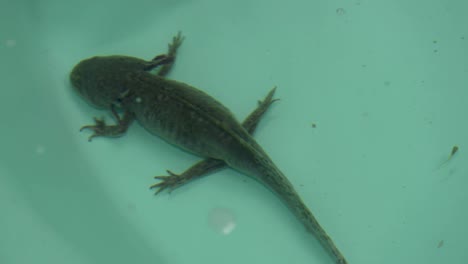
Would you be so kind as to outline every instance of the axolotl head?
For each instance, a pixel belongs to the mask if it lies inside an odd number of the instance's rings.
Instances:
[[[70,80],[74,88],[84,99],[97,108],[107,108],[129,90],[128,79],[131,74],[146,71],[151,65],[151,63],[137,58],[122,56],[104,56],[102,57],[93,57],[80,62],[72,69],[70,76]]]

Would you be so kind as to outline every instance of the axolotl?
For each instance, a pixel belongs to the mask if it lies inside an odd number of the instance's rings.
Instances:
[[[117,123],[109,126],[103,119],[95,118],[95,124],[83,126],[82,130],[90,130],[94,133],[89,138],[90,142],[94,137],[116,137],[124,135],[131,123],[136,121],[151,133],[160,137],[170,143],[206,159],[191,167],[179,175],[169,171],[169,176],[155,176],[161,181],[151,186],[158,193],[165,189],[171,190],[218,169],[228,166],[257,180],[263,184],[278,196],[304,226],[306,230],[314,235],[337,264],[347,264],[345,258],[302,200],[290,182],[278,168],[252,135],[262,116],[274,101],[275,87],[270,91],[263,101],[259,101],[257,108],[240,124],[229,109],[208,94],[187,84],[165,78],[173,67],[178,49],[184,39],[179,32],[168,46],[168,52],[149,61],[129,56],[98,56],[83,60],[76,65],[71,72],[70,79],[73,87],[87,102],[97,108],[110,110]]]

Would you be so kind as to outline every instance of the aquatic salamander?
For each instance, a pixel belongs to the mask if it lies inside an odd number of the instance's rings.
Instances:
[[[117,123],[113,125],[107,125],[103,119],[94,118],[95,124],[81,127],[93,131],[89,139],[100,136],[109,137],[117,137],[123,135],[134,120],[140,123],[146,130],[183,149],[206,158],[179,175],[168,171],[169,176],[155,176],[161,181],[150,187],[160,192],[165,189],[171,190],[213,171],[227,166],[246,174],[261,182],[279,197],[311,234],[313,233],[337,264],[346,264],[346,260],[296,192],[290,182],[276,166],[258,143],[253,139],[252,134],[261,118],[268,108],[277,99],[273,99],[274,87],[264,99],[241,125],[229,110],[219,102],[204,92],[186,84],[165,78],[173,66],[177,51],[183,40],[180,32],[169,45],[167,54],[157,56],[149,61],[127,56],[115,56],[93,57],[80,62],[71,70],[70,79],[74,89],[88,102],[95,107],[111,111]]]

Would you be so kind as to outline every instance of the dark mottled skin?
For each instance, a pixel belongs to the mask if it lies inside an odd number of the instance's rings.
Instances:
[[[111,110],[117,122],[117,125],[106,125],[103,120],[95,118],[95,124],[82,127],[94,131],[89,140],[98,136],[115,137],[123,135],[133,120],[139,122],[145,129],[172,144],[203,157],[207,158],[196,164],[180,175],[168,171],[169,176],[156,176],[161,182],[153,185],[159,192],[166,188],[171,190],[182,185],[191,180],[227,166],[242,172],[258,180],[278,195],[309,232],[313,233],[338,264],[348,263],[298,195],[289,181],[275,165],[266,153],[251,136],[263,114],[274,101],[274,88],[241,125],[229,110],[216,100],[202,91],[183,83],[164,78],[173,65],[177,50],[183,39],[179,33],[169,46],[168,54],[158,56],[150,61],[124,56],[93,57],[82,61],[73,68],[70,78],[74,88],[86,101],[98,108]],[[152,69],[160,68],[159,72],[153,74]]]

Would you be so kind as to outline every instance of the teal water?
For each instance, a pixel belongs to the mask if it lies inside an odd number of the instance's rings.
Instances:
[[[164,174],[166,169],[181,172],[199,159],[167,144],[135,124],[123,138],[87,140],[88,133],[78,131],[81,126],[92,122],[92,116],[105,116],[110,120],[108,113],[93,109],[72,91],[67,77],[71,69],[79,60],[96,55],[124,54],[149,59],[165,51],[172,36],[181,30],[186,38],[170,78],[188,83],[209,93],[229,107],[242,120],[274,85],[278,87],[276,95],[279,99],[259,126],[256,138],[290,180],[351,264],[424,263],[466,263],[468,256],[467,166],[468,126],[466,115],[468,108],[468,2],[459,0],[437,1],[245,1],[18,1],[0,0],[0,85],[1,89],[0,200],[0,264],[120,263],[332,263],[318,243],[308,235],[277,198],[255,181],[237,172],[224,170],[196,181],[171,193],[154,196],[148,187],[154,183],[153,176]],[[453,146],[460,150],[446,163]]]

